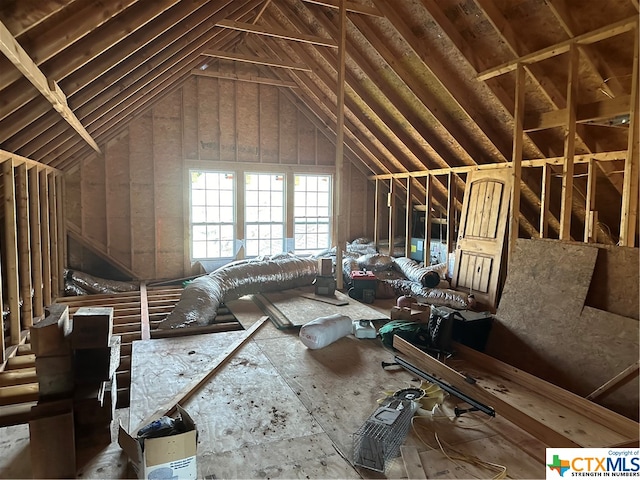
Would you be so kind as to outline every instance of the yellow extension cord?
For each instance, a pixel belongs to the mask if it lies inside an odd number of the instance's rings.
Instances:
[[[445,444],[450,451],[455,452],[456,455],[449,455],[445,450],[443,444],[439,438],[437,432],[431,430],[438,445],[438,448],[436,448],[426,442],[418,432],[415,424],[415,420],[425,419],[450,418],[445,415],[428,417],[424,416],[416,416],[412,417],[411,424],[413,431],[422,444],[433,450],[440,450],[445,457],[458,467],[466,471],[475,478],[479,478],[474,475],[464,466],[456,461],[465,462],[478,467],[498,472],[493,478],[494,480],[507,478],[507,470],[506,466],[484,461],[474,456],[464,454],[450,446]],[[491,419],[472,426],[468,426],[454,425],[458,428],[470,429],[487,424]],[[429,431],[423,424],[421,428]]]

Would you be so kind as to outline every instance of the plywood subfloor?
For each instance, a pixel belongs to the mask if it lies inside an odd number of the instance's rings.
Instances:
[[[385,392],[418,385],[417,379],[402,369],[382,369],[380,362],[393,360],[393,353],[383,348],[378,340],[361,340],[348,336],[320,350],[309,350],[299,340],[296,332],[278,330],[268,321],[256,333],[185,406],[197,423],[199,431],[198,456],[199,478],[408,478],[401,457],[394,460],[385,475],[351,466],[352,435],[375,409]],[[544,446],[525,432],[500,418],[490,420],[478,411],[456,418],[453,414],[454,405],[467,406],[450,397],[434,419],[417,419],[405,442],[419,452],[424,464],[441,465],[436,472],[426,471],[438,478],[454,478],[464,475],[451,469],[443,474],[447,457],[441,450],[431,450],[434,432],[438,433],[447,455],[451,455],[451,444],[459,448],[469,444],[469,454],[490,462],[504,462],[511,477],[540,479],[544,470]],[[177,338],[137,341],[133,343],[131,401],[130,411],[118,411],[123,425],[135,425],[164,399],[169,398],[198,373],[202,374],[225,346],[242,336],[244,332],[226,332]],[[29,461],[28,429],[23,425],[0,430],[0,478],[30,478]],[[79,478],[131,478],[133,473],[117,444],[113,442],[104,449],[85,449],[80,455]],[[246,329],[263,315],[248,296],[228,304]],[[389,308],[385,307],[361,305],[383,315]]]

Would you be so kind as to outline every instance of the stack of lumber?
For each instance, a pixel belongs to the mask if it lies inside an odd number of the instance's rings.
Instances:
[[[111,441],[111,425],[115,411],[117,390],[115,376],[120,357],[120,338],[113,335],[113,309],[109,307],[84,307],[77,310],[71,322],[68,305],[55,304],[48,308],[46,317],[32,327],[30,333],[35,360],[39,394],[38,403],[30,409],[29,432],[31,448],[31,465],[34,478],[74,478],[76,473],[76,445],[97,442],[107,446]]]

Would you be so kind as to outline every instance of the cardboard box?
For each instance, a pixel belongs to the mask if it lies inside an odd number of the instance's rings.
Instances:
[[[197,427],[187,412],[178,405],[177,410],[187,427],[187,432],[164,437],[142,439],[139,441],[135,436],[137,432],[127,433],[120,424],[118,439],[118,443],[129,457],[137,474],[138,478],[151,480],[166,479],[197,479],[197,471],[196,453],[197,445]]]

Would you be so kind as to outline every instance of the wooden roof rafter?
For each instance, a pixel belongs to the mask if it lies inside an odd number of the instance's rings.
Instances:
[[[300,57],[305,63],[316,65],[313,76],[321,80],[324,87],[327,91],[333,91],[334,87],[329,71],[335,64],[335,57],[324,57],[327,52],[318,51],[317,54],[324,59],[325,63],[322,67],[304,47],[290,44],[282,47],[292,51],[293,54]],[[367,98],[357,104],[353,97],[359,96],[354,89],[353,82],[347,82],[347,91],[345,96],[346,116],[352,115],[358,118],[360,122],[373,126],[373,120],[369,119],[367,115],[363,114],[362,109],[363,105],[367,103]],[[280,18],[286,18],[290,22],[295,22],[294,26],[298,27],[302,26],[294,16],[293,12],[278,10],[281,14]],[[395,149],[403,142],[390,140],[386,147],[390,149]],[[408,149],[401,155],[397,149],[393,157],[398,158],[407,157]],[[280,22],[273,16],[274,12],[272,9],[270,20],[273,22]],[[406,169],[407,165],[398,162],[397,168]],[[278,23],[279,27],[286,28],[286,26]],[[384,124],[384,122],[376,122],[379,126]],[[380,136],[373,135],[377,138]]]
[[[140,64],[121,81],[102,90],[87,103],[78,109],[87,123],[89,129],[99,135],[99,127],[107,124],[114,126],[112,119],[118,115],[124,105],[130,105],[138,96],[150,98],[149,93],[142,90],[150,85],[158,77],[163,75],[165,79],[179,65],[183,65],[188,58],[192,59],[189,68],[189,73],[199,62],[199,52],[214,36],[222,34],[204,21],[190,31],[186,32],[180,28],[182,24],[176,24],[176,31],[187,34],[177,42],[172,42],[170,46],[145,64]],[[229,1],[225,8],[208,11],[210,15],[224,16],[233,10],[233,2]],[[41,148],[47,148],[50,154],[56,146],[55,142],[48,141],[43,144]],[[259,0],[253,0],[250,5],[255,6]],[[60,155],[64,150],[58,150],[56,157]],[[41,150],[38,154],[46,154]],[[171,31],[166,33],[171,36]],[[65,143],[69,145],[68,139]]]
[[[121,104],[125,107],[113,111],[109,118],[96,124],[95,134],[105,142],[115,137],[127,127],[127,123],[142,114],[146,110],[181,86],[191,75],[191,70],[201,62],[199,55],[187,56],[173,58],[179,63],[172,63],[171,59],[166,60],[153,71],[149,72],[150,78],[145,80],[149,82],[143,94],[130,96]],[[65,154],[64,166],[67,167],[83,157],[82,148],[75,146]],[[215,39],[222,40],[228,38],[221,32],[211,28],[201,41],[208,43]],[[198,49],[197,44],[191,46]]]
[[[325,94],[323,90],[331,90],[331,82],[328,76],[323,73],[321,66],[316,66],[313,77],[303,78],[302,73],[295,71],[287,71],[288,75],[300,85],[296,92],[296,96],[300,96],[307,104],[315,106],[314,110],[320,108],[320,113],[316,110],[316,115],[323,117],[325,123],[331,122],[332,127],[335,128],[336,121],[335,114],[335,102],[330,100],[329,96]],[[374,165],[383,171],[389,171],[387,166],[379,159],[388,158],[397,163],[394,154],[387,150],[385,145],[376,140],[376,137],[370,134],[365,136],[357,133],[363,131],[363,126],[359,124],[359,120],[355,118],[350,110],[345,109],[345,133],[346,144],[353,150],[364,152],[356,156],[367,165]],[[273,51],[265,51],[264,48],[270,48],[269,44],[263,43],[261,47],[254,46],[254,51],[259,55],[271,55]],[[438,200],[434,201],[438,207],[443,209],[446,201],[446,193],[442,187],[438,192],[445,203]],[[288,44],[282,46],[284,52],[295,45]],[[315,81],[321,81],[323,88],[322,90],[315,85]],[[299,47],[300,52],[293,53],[293,55],[300,54],[305,55]],[[396,168],[405,169],[399,162]],[[320,75],[317,79],[313,78]]]
[[[375,17],[381,17],[384,15],[376,8],[371,8],[365,5],[359,4],[348,0],[344,2],[347,13],[354,13],[372,16]],[[339,9],[339,0],[301,0],[307,3],[310,3],[335,9]]]
[[[225,79],[243,82],[269,85],[288,88],[298,88],[297,84],[294,82],[259,76],[247,75],[243,75],[211,71],[206,69],[199,68],[191,69],[191,74],[195,76],[201,76],[205,77]]]
[[[140,115],[147,109],[180,86],[191,74],[191,70],[202,62],[199,52],[206,48],[230,48],[229,42],[234,40],[233,32],[213,28],[209,28],[198,32],[199,36],[187,42],[184,47],[175,52],[171,49],[172,55],[168,58],[163,58],[161,63],[145,74],[150,78],[140,80],[150,82],[143,94],[127,98],[122,104],[125,107],[113,112],[109,119],[96,126],[96,135],[105,142],[116,136],[126,127],[128,122]],[[242,5],[230,2],[228,6],[233,7],[241,18],[249,17],[253,8],[259,4],[260,0],[251,0]],[[67,156],[64,165],[68,167],[82,157],[82,149],[74,148]]]
[[[519,37],[513,30],[507,20],[496,6],[493,0],[475,0],[483,13],[511,53],[517,57],[521,56],[526,49]],[[547,77],[544,71],[538,63],[529,64],[523,63],[525,69],[529,74],[528,78],[532,81],[539,91],[545,96],[552,107],[557,109],[566,107],[566,101],[565,94],[556,86],[554,82],[546,81]],[[576,138],[577,144],[587,151],[593,150],[586,141],[580,131],[576,131]]]
[[[129,35],[150,23],[161,14],[180,0],[158,0],[150,5],[140,2],[136,3],[117,17],[117,21],[109,22],[92,31],[85,39],[86,45],[90,45],[89,49],[81,42],[76,42],[43,65],[50,78],[54,78],[63,84],[63,79],[107,50],[123,40],[122,31],[123,25],[130,25]],[[32,98],[22,82],[18,81],[13,83],[2,91],[8,100],[0,106],[0,119],[4,119],[10,113],[29,102]]]
[[[182,15],[187,15],[172,28],[167,28],[167,24],[161,24],[152,29],[141,29],[132,34],[132,43],[124,47],[114,48],[112,52],[108,51],[72,74],[63,81],[66,90],[71,93],[70,100],[82,117],[96,109],[100,98],[105,98],[113,91],[119,91],[148,74],[171,55],[196,43],[198,38],[212,27],[205,22],[219,11],[226,13],[231,0],[227,0],[225,4],[209,4],[205,2],[202,7],[190,13],[184,9]],[[12,133],[24,127],[29,118],[28,113],[23,113],[8,126],[1,122],[3,129]],[[56,129],[56,122],[50,117],[31,126],[30,131],[35,131],[40,135],[48,129]],[[8,143],[14,149],[20,148],[28,141],[26,132],[14,136]],[[55,137],[48,131],[39,145],[51,142]],[[109,58],[113,59],[114,54],[119,61],[115,68],[109,68]],[[30,149],[32,153],[40,146]],[[59,129],[55,135],[60,135]]]
[[[237,53],[212,50],[207,50],[202,53],[203,56],[216,58],[259,65],[263,65],[272,67],[290,69],[311,72],[311,68],[310,67],[300,63],[287,62],[274,58],[265,58],[256,56],[244,55]]]
[[[616,75],[609,66],[608,62],[594,49],[589,44],[581,44],[580,48],[583,53],[581,57],[589,67],[601,80],[601,88],[604,94],[610,98],[615,97],[624,91],[618,80]],[[572,19],[566,0],[548,0],[547,5],[569,38],[575,38],[577,26]]]
[[[327,47],[337,48],[337,43],[334,39],[329,39],[307,34],[287,31],[253,24],[227,20],[223,20],[217,23],[218,27],[233,29],[243,32],[254,33],[260,35],[286,40]]]
[[[425,162],[426,158],[439,160],[442,165],[447,163],[442,157],[442,149],[435,148],[427,142],[419,140],[429,137],[418,135],[411,124],[417,122],[418,118],[413,118],[414,122],[407,118],[405,114],[399,110],[403,102],[398,98],[388,98],[389,93],[393,90],[380,85],[375,92],[367,92],[352,72],[348,70],[347,78],[352,100],[355,104],[351,107],[351,111],[362,111],[367,118],[377,118],[376,122],[389,132],[384,137],[391,139],[397,137],[396,143],[406,146],[405,156],[409,158],[413,157],[415,166]],[[350,70],[354,68],[353,63],[366,74],[372,73],[372,69],[368,67],[366,60],[362,58],[354,48],[347,53],[350,58]],[[335,61],[333,53],[326,50],[319,50],[318,54],[324,59],[327,65],[333,65]],[[326,18],[318,18],[319,22],[329,34],[335,34],[334,27]],[[282,12],[290,20],[294,18],[293,12]],[[449,156],[449,161],[455,160]]]
[[[75,2],[65,9],[64,13],[56,16],[54,25],[48,24],[37,26],[21,34],[13,32],[15,38],[29,54],[35,64],[40,65],[59,54],[64,50],[87,35],[94,29],[109,21],[139,0],[127,0],[120,2],[112,2],[105,4],[103,9],[97,9],[94,2],[84,1]],[[0,68],[0,89],[4,88],[20,78],[19,73],[12,69]]]
[[[97,153],[101,153],[100,149],[95,141],[87,131],[67,104],[67,98],[60,88],[57,83],[47,78],[13,37],[4,24],[0,21],[0,49],[23,74],[51,104],[60,115]]]
[[[572,38],[533,52],[524,55],[514,60],[509,61],[480,73],[477,77],[480,80],[484,81],[514,70],[518,63],[529,64],[536,63],[561,54],[568,52],[572,44],[589,44],[594,43],[625,33],[634,29],[638,24],[638,18],[634,16],[614,23]]]
[[[384,12],[387,19],[400,34],[408,46],[415,54],[431,77],[432,81],[438,85],[447,96],[446,103],[453,102],[458,112],[467,117],[468,122],[480,136],[484,136],[493,148],[487,151],[474,142],[470,137],[468,132],[464,132],[460,125],[460,120],[452,115],[443,108],[440,99],[413,76],[397,59],[397,55],[393,52],[382,42],[375,42],[374,47],[388,65],[392,71],[396,73],[424,106],[429,110],[435,121],[451,135],[453,141],[458,145],[465,157],[463,161],[467,163],[483,163],[489,160],[489,156],[495,160],[507,158],[502,154],[502,148],[507,148],[506,142],[497,141],[496,137],[487,124],[473,117],[480,117],[470,110],[470,106],[463,93],[459,80],[452,78],[443,68],[430,60],[427,48],[420,42],[413,39],[410,28],[405,21],[392,9],[380,2],[379,8]],[[378,34],[369,24],[355,17],[352,21],[367,39],[377,38]]]

